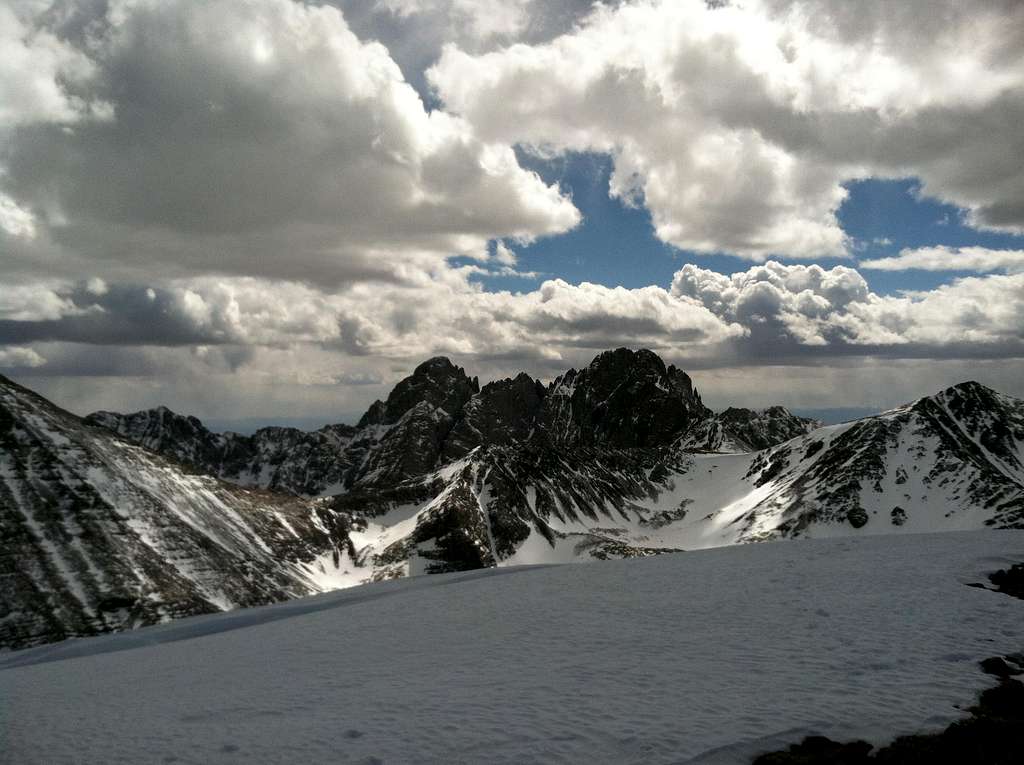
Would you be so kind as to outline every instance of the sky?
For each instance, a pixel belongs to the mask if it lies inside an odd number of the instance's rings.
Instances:
[[[1016,0],[864,0],[624,1],[599,4],[561,0],[209,0],[0,0],[0,371],[78,413],[169,406],[224,427],[351,421],[426,357],[445,354],[485,381],[524,371],[546,380],[614,346],[647,347],[690,372],[709,406],[784,406],[832,419],[893,406],[969,378],[1024,397],[1024,62],[1024,5]]]

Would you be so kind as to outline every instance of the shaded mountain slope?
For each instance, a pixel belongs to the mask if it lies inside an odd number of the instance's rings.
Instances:
[[[345,520],[321,503],[241,488],[186,471],[179,465],[88,424],[6,379],[0,380],[0,646],[20,646],[148,624],[172,618],[280,600],[332,588],[342,578],[334,564],[347,556]]]

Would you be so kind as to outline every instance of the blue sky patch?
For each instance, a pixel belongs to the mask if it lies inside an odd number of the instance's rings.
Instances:
[[[674,273],[686,262],[726,274],[749,269],[753,262],[724,254],[706,255],[678,249],[656,238],[649,212],[643,206],[631,207],[608,195],[613,160],[608,154],[572,153],[547,160],[519,151],[520,164],[536,172],[548,183],[558,183],[571,197],[584,218],[578,228],[561,236],[543,238],[528,246],[507,243],[519,257],[519,271],[537,273],[537,279],[506,276],[477,276],[489,290],[529,291],[546,278],[560,278],[570,283],[589,281],[609,286],[640,287],[649,285],[668,286]],[[902,249],[930,246],[980,246],[996,249],[1024,247],[1024,237],[981,231],[965,225],[961,208],[921,195],[917,178],[889,180],[865,179],[846,183],[849,194],[836,215],[844,231],[855,240],[854,259],[820,258],[814,261],[826,269],[841,263],[856,268],[858,260],[894,256]],[[905,290],[928,290],[970,272],[874,271],[865,269],[861,272],[875,292],[887,294]],[[472,262],[456,258],[455,263]]]

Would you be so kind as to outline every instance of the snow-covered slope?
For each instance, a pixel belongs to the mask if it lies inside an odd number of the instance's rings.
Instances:
[[[0,647],[16,647],[149,624],[172,618],[270,602],[331,589],[343,583],[349,552],[343,518],[322,503],[244,489],[185,471],[182,467],[87,423],[0,376]]]
[[[12,762],[344,763],[577,762],[604,763],[747,763],[759,752],[783,748],[810,734],[883,743],[897,734],[937,730],[959,717],[994,680],[979,671],[979,660],[1021,650],[1024,601],[967,585],[1024,558],[1024,531],[978,532],[814,540],[726,548],[597,565],[498,569],[382,583],[268,607],[190,619],[130,633],[58,644],[0,657],[1,760]]]
[[[693,454],[677,446],[627,449],[598,446],[564,447],[538,436],[510,445],[481,448],[437,472],[384,489],[370,487],[332,498],[331,507],[355,519],[351,527],[369,530],[349,536],[372,577],[517,564],[643,556],[669,550],[702,548],[790,537],[818,537],[1024,527],[1024,403],[967,382],[883,415],[818,429],[767,450],[745,454]]]
[[[546,387],[525,375],[483,386],[442,357],[424,363],[354,427],[332,426],[312,434],[273,427],[251,437],[211,434],[196,420],[160,410],[127,415],[94,415],[85,423],[11,383],[3,385],[6,421],[0,422],[0,531],[11,540],[1,592],[0,645],[21,645],[395,577],[513,565],[632,557],[789,537],[855,536],[1024,526],[1024,403],[969,382],[876,417],[816,429],[783,410],[709,412],[687,376],[649,352],[621,350],[601,354],[584,370],[567,373]],[[748,450],[794,433],[798,435],[761,451]],[[264,485],[294,493],[290,498],[265,492]],[[206,472],[236,482],[235,486],[193,473]],[[304,494],[328,494],[320,500],[298,498]]]

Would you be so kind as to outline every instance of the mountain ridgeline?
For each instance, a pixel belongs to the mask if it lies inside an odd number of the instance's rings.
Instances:
[[[251,435],[210,433],[196,418],[177,415],[164,408],[123,415],[99,411],[86,420],[110,429],[129,440],[206,473],[237,483],[305,496],[340,494],[357,484],[387,485],[426,473],[437,466],[464,457],[478,447],[502,447],[543,433],[547,440],[568,449],[591,443],[623,448],[664,447],[697,424],[717,422],[714,414],[703,405],[688,376],[649,351],[622,348],[601,354],[584,371],[570,370],[547,386],[525,374],[483,385],[442,356],[429,359],[396,385],[385,401],[376,401],[354,427],[334,424],[312,432],[276,427],[264,428]],[[732,419],[721,423],[722,438],[707,439],[710,450],[732,440],[745,444]],[[789,428],[805,431],[810,422],[784,412]],[[743,409],[748,416],[740,425],[756,430],[760,415]]]
[[[18,647],[149,624],[186,615],[260,604],[385,578],[495,566],[632,557],[672,551],[793,537],[1024,527],[1024,402],[966,382],[887,413],[828,427],[775,407],[760,411],[731,408],[717,414],[706,408],[688,376],[651,352],[617,349],[543,384],[525,374],[483,385],[445,358],[430,358],[352,425],[330,425],[312,432],[270,426],[249,436],[208,431],[199,420],[159,408],[128,414],[100,412],[81,419],[0,376],[0,646]]]
[[[86,420],[110,429],[127,440],[177,460],[198,471],[238,484],[307,496],[338,494],[359,485],[389,486],[465,456],[479,447],[499,447],[536,439],[564,449],[588,446],[619,448],[667,447],[685,438],[687,449],[710,451],[754,451],[806,432],[819,424],[775,406],[762,412],[731,408],[717,416],[704,406],[688,375],[663,361],[651,351],[621,349],[602,353],[584,370],[569,370],[546,386],[524,373],[482,386],[443,356],[429,359],[396,385],[386,401],[375,401],[355,426],[331,425],[312,432],[276,427],[262,428],[251,436],[211,433],[195,418],[175,414],[164,407],[127,414],[96,412]]]

